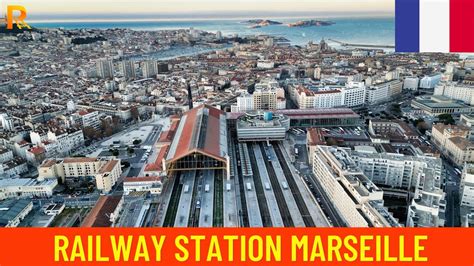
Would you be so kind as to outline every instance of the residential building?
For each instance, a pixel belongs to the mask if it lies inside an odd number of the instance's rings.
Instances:
[[[403,89],[408,90],[418,90],[419,86],[420,80],[418,77],[414,76],[412,77],[405,77],[404,81],[403,82]]]
[[[108,59],[103,59],[96,62],[96,73],[98,77],[106,79],[110,79],[114,77],[114,70],[113,61]]]
[[[403,86],[403,82],[399,80],[392,80],[389,81],[373,85],[367,88],[366,95],[366,103],[371,105],[387,101],[394,96],[399,95],[402,91]]]
[[[474,85],[456,82],[443,82],[436,86],[434,91],[434,95],[444,96],[448,98],[461,101],[469,105],[474,105]]]
[[[313,158],[313,172],[319,185],[347,226],[352,227],[366,227],[370,226],[377,227],[396,227],[400,226],[398,222],[383,206],[383,191],[376,186],[373,182],[369,180],[361,170],[357,168],[356,164],[350,156],[347,150],[338,147],[318,146]]]
[[[97,189],[101,190],[103,193],[109,193],[120,177],[122,173],[120,160],[111,160],[107,162],[98,170],[99,171],[95,174],[96,186],[97,184]]]
[[[474,164],[468,163],[470,164],[465,164],[462,174],[460,189],[460,204],[461,206],[465,206],[470,208],[474,208]]]
[[[355,151],[351,151],[351,156],[358,166],[365,174],[369,179],[377,185],[381,185],[387,187],[402,189],[410,191],[417,189],[421,181],[430,178],[436,187],[440,188],[442,184],[442,162],[440,158],[424,156],[407,156],[402,154],[386,153],[379,153],[375,151],[369,151],[356,147]]]
[[[422,89],[434,89],[441,80],[442,75],[440,74],[434,74],[432,75],[423,77],[420,81],[420,86],[418,86]]]
[[[123,75],[126,79],[135,79],[136,77],[135,65],[133,61],[127,60],[125,60],[120,63],[120,69]]]

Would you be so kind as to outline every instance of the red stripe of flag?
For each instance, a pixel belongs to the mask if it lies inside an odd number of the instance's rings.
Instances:
[[[474,0],[450,0],[450,52],[474,52]]]

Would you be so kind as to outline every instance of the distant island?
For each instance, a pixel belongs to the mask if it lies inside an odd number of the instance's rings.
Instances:
[[[276,21],[269,20],[263,19],[254,19],[250,20],[244,21],[241,23],[250,24],[252,25],[248,26],[250,28],[258,28],[265,27],[271,25],[279,25],[283,24],[283,23]]]
[[[335,24],[334,22],[330,21],[312,20],[308,20],[304,21],[300,21],[293,23],[288,24],[289,27],[308,27],[317,26],[315,27],[322,26],[329,26]]]

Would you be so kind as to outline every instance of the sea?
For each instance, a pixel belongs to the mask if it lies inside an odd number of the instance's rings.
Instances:
[[[192,28],[212,32],[221,31],[224,36],[235,35],[241,36],[262,34],[283,37],[289,40],[292,45],[304,45],[311,41],[318,42],[324,39],[332,46],[337,48],[337,43],[331,43],[328,39],[336,40],[341,42],[350,43],[385,45],[394,45],[395,41],[395,27],[394,18],[325,18],[324,20],[336,23],[330,26],[310,27],[288,27],[286,24],[302,20],[308,20],[308,18],[298,18],[270,19],[284,23],[281,25],[274,25],[258,28],[248,28],[249,24],[243,23],[242,22],[249,19],[219,19],[181,20],[177,19],[169,20],[139,21],[84,21],[76,22],[72,21],[36,22],[29,23],[33,26],[38,28],[93,29],[127,28],[135,30],[156,30],[179,29],[187,29]]]

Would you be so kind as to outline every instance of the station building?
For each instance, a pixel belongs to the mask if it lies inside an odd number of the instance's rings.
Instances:
[[[230,161],[228,153],[228,148],[226,116],[223,111],[207,105],[202,105],[187,112],[182,116],[164,163],[166,171],[169,177],[174,173],[182,171],[203,170],[220,170],[225,171],[227,177],[230,178]]]
[[[263,112],[251,112],[247,113],[239,118],[237,122],[237,137],[240,142],[245,141],[275,141],[284,140],[287,132],[290,127],[290,121],[288,117],[282,114],[274,114],[271,112]]]

